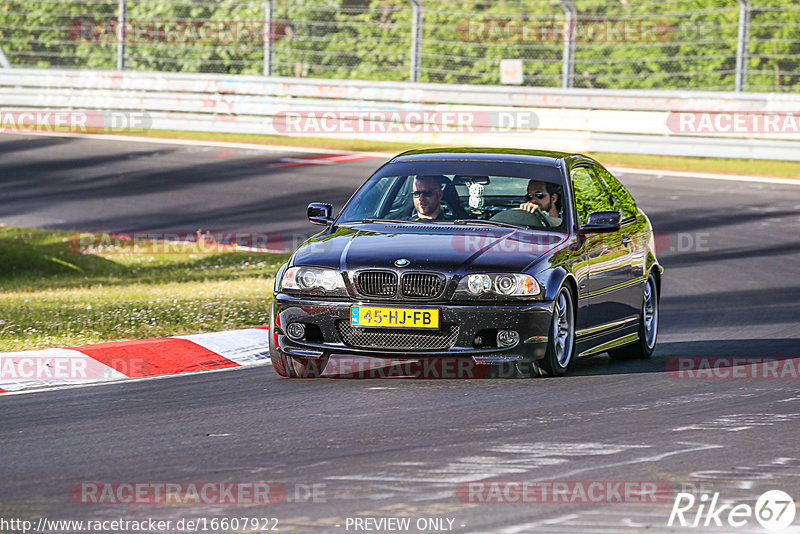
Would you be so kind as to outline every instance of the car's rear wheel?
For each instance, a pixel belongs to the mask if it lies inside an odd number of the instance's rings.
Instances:
[[[269,349],[273,370],[280,376],[288,378],[316,378],[322,375],[328,362],[328,357],[316,358],[303,358],[288,355],[278,349],[275,338],[275,330],[274,309],[270,313],[270,324]]]
[[[639,338],[636,343],[608,351],[609,356],[614,360],[643,359],[649,358],[654,353],[658,331],[659,307],[658,290],[654,274],[650,274],[645,284],[642,307],[640,313]]]
[[[544,359],[538,362],[541,371],[550,376],[558,376],[565,373],[573,357],[575,342],[575,323],[574,300],[571,289],[565,284],[558,292],[554,301],[554,307],[549,336],[548,344]]]

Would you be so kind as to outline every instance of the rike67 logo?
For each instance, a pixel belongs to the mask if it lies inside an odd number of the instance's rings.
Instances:
[[[754,506],[744,503],[720,503],[720,495],[718,491],[712,495],[702,494],[698,497],[691,493],[677,492],[667,526],[693,527],[742,527],[751,525],[754,519],[764,528],[770,531],[783,531],[793,523],[796,511],[795,502],[789,494],[780,490],[770,490],[759,496]]]

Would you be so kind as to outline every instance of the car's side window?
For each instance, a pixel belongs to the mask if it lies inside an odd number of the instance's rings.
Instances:
[[[571,174],[575,190],[576,209],[580,224],[585,223],[588,219],[588,215],[592,212],[610,210],[613,208],[600,184],[597,180],[592,169],[585,167],[576,167],[572,169]]]
[[[634,199],[624,186],[609,172],[602,165],[595,165],[594,168],[596,174],[607,191],[612,198],[614,208],[622,213],[623,218],[635,217],[638,211]]]

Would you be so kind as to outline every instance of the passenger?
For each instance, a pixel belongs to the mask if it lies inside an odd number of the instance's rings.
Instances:
[[[533,213],[537,211],[545,215],[551,226],[559,226],[562,220],[557,208],[557,202],[559,198],[558,189],[558,184],[534,180],[530,180],[527,189],[526,202],[519,205],[520,209]]]
[[[452,218],[445,215],[441,209],[441,203],[443,195],[442,184],[439,178],[435,176],[417,176],[414,181],[413,186],[413,202],[416,209],[409,219],[414,220],[451,220]]]

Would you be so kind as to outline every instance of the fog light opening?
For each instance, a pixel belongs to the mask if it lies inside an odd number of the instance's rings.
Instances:
[[[305,335],[305,326],[301,323],[290,323],[286,328],[286,332],[289,338],[294,340],[298,340],[302,339]]]
[[[511,330],[499,330],[497,334],[497,341],[498,347],[510,347],[516,345],[519,341],[520,338],[518,332]]]

